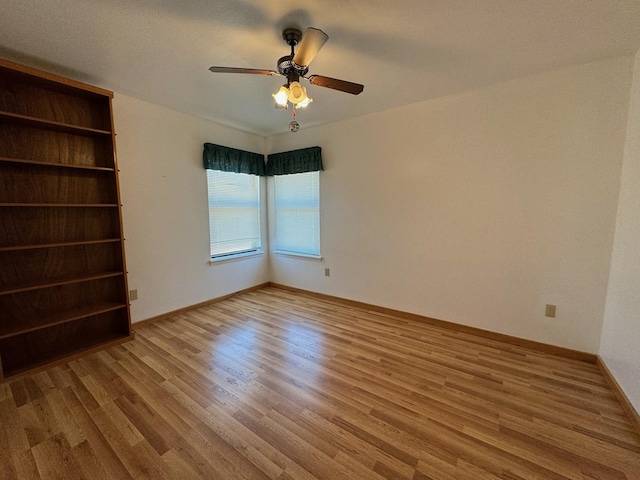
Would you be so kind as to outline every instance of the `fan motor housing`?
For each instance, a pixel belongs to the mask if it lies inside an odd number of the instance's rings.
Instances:
[[[280,58],[277,63],[277,68],[278,72],[284,75],[286,75],[289,70],[294,67],[293,66],[292,61],[293,57],[292,55],[288,55]]]
[[[293,62],[293,55],[288,55],[280,58],[277,63],[277,69],[279,73],[283,75],[288,77],[290,81],[298,81],[298,76],[304,76],[308,72],[308,68],[301,68]],[[297,77],[293,79],[289,78],[293,73]]]

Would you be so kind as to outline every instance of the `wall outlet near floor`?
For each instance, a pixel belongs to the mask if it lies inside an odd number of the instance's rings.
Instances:
[[[137,289],[133,289],[129,291],[129,300],[132,301],[137,300],[138,298],[138,291]]]
[[[556,316],[556,305],[553,305],[547,304],[545,308],[545,315],[546,317],[555,318]]]
[[[329,268],[325,268],[324,273],[325,276],[328,277],[330,276],[330,270]]]

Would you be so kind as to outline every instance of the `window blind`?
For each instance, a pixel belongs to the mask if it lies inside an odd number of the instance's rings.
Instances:
[[[276,236],[276,252],[301,254],[320,257],[319,176],[319,171],[310,172],[287,175],[278,175],[274,177]]]
[[[260,182],[258,176],[249,174],[211,170],[207,170],[210,240],[211,258],[259,250],[261,246],[260,229]]]

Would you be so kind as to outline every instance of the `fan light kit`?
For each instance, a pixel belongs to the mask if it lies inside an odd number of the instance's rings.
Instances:
[[[288,108],[288,102],[294,104],[296,108],[303,108],[313,101],[310,97],[307,96],[306,89],[299,82],[295,81],[291,83],[281,86],[279,90],[271,96],[275,97],[276,107]]]
[[[288,109],[288,104],[292,103],[292,120],[289,126],[291,132],[297,132],[300,124],[295,120],[296,108],[303,108],[313,101],[307,94],[306,88],[299,81],[301,77],[309,81],[312,85],[329,88],[356,95],[363,91],[363,85],[318,75],[306,76],[309,64],[329,38],[323,31],[309,26],[303,36],[300,30],[293,28],[284,29],[282,36],[291,49],[291,53],[280,58],[277,63],[277,71],[271,70],[213,66],[208,69],[215,73],[236,73],[266,75],[272,76],[281,75],[287,77],[287,83],[281,86],[277,92],[272,95],[275,101],[275,106],[279,108]]]

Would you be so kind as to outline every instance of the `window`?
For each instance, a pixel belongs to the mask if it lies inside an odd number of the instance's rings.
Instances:
[[[210,242],[211,258],[219,258],[242,253],[259,251],[261,247],[260,228],[260,177],[256,175],[207,169]]]
[[[320,257],[320,226],[319,203],[319,170],[310,172],[284,175],[278,175],[274,177],[275,203],[275,222],[276,252],[298,254],[316,257]]]

